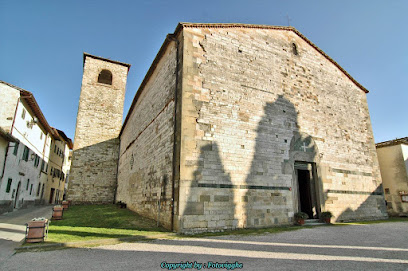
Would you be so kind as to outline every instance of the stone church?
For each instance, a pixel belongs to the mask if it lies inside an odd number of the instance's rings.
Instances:
[[[84,53],[84,71],[78,112],[68,197],[75,204],[125,202],[129,209],[158,221],[166,228],[183,233],[242,228],[252,228],[291,224],[295,212],[304,211],[312,218],[318,218],[322,211],[331,211],[336,221],[345,221],[382,218],[387,217],[378,163],[366,97],[368,91],[332,59],[293,27],[239,24],[212,24],[180,23],[173,33],[167,36],[138,90],[122,125],[124,96],[129,64]]]

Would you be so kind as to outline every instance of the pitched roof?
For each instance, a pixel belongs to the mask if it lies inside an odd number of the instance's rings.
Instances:
[[[65,133],[50,126],[47,121],[42,112],[34,96],[31,92],[6,82],[0,80],[0,83],[2,83],[16,89],[20,91],[20,99],[25,101],[25,102],[31,110],[33,112],[34,116],[38,118],[39,121],[46,131],[50,134],[55,138],[60,138],[68,143],[69,147],[72,142],[65,134]],[[63,136],[60,135],[63,134]]]
[[[401,138],[387,141],[381,142],[376,144],[376,148],[380,148],[382,147],[398,145],[403,144],[407,144],[408,146],[408,137],[403,137],[405,138]]]
[[[129,72],[131,65],[132,64],[129,64],[113,60],[106,58],[101,57],[89,54],[85,52],[83,54],[83,64],[85,64],[85,60],[87,56],[88,57],[105,61],[112,63],[121,65],[127,67]]]
[[[302,34],[298,30],[293,27],[262,25],[251,24],[229,23],[196,23],[180,22],[177,26],[173,34],[168,34],[151,65],[143,80],[136,93],[121,129],[120,134],[122,134],[123,130],[126,125],[130,115],[144,87],[147,83],[150,77],[153,73],[157,65],[171,41],[181,32],[183,28],[244,28],[267,29],[272,29],[286,31],[292,31],[310,45],[332,63],[340,70],[355,84],[362,90],[366,93],[370,92],[366,88],[359,83],[348,73],[335,61],[331,58],[322,50],[313,43]]]
[[[57,133],[60,137],[61,138],[65,141],[70,149],[73,149],[73,144],[71,139],[67,137],[65,133],[61,130],[54,128],[53,128]]]
[[[267,29],[271,29],[287,31],[292,31],[305,41],[321,54],[331,62],[339,69],[355,84],[366,93],[370,92],[366,88],[359,83],[347,72],[335,61],[330,57],[322,50],[308,39],[295,28],[290,26],[279,26],[261,25],[251,24],[229,23],[194,23],[180,22],[177,27],[174,34],[177,34],[183,28],[248,28]]]
[[[0,83],[2,83],[16,89],[20,91],[20,99],[25,101],[33,113],[38,119],[41,124],[44,128],[44,129],[50,133],[52,133],[52,130],[44,116],[34,96],[31,92],[6,82],[0,80]]]

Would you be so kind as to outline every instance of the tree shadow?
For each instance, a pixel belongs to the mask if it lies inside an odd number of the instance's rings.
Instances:
[[[73,231],[78,227],[86,228],[103,229],[103,228],[112,229],[146,231],[159,231],[164,232],[169,231],[164,228],[159,226],[155,220],[142,216],[128,209],[123,209],[118,206],[112,205],[76,205],[70,207],[68,210],[64,211],[63,219],[61,220],[52,221],[50,228],[50,232],[54,232],[54,230],[58,230],[58,227],[64,227],[64,230],[68,228]]]
[[[215,139],[201,147],[197,165],[194,174],[194,178],[189,187],[187,199],[182,217],[183,223],[180,228],[185,232],[197,232],[211,230],[215,231],[227,229],[254,227],[264,227],[291,224],[294,212],[300,208],[293,200],[293,195],[298,189],[296,174],[295,162],[300,162],[311,165],[310,170],[316,189],[321,189],[320,180],[314,164],[319,162],[317,146],[311,136],[299,132],[297,121],[297,114],[295,106],[287,99],[280,94],[274,102],[269,102],[264,105],[264,113],[257,125],[255,132],[254,147],[250,150],[250,143],[241,146],[242,151],[238,150],[232,155],[251,165],[246,173],[240,174],[240,170],[227,170],[222,161],[221,154],[227,146],[221,145],[223,149],[220,149],[219,145]],[[314,211],[317,215],[321,208],[316,206]],[[320,199],[315,196],[313,200],[320,203]],[[223,154],[224,159],[228,159],[228,155]]]
[[[388,218],[387,213],[387,209],[384,198],[383,193],[383,188],[381,183],[374,191],[370,193],[365,201],[357,206],[354,210],[349,207],[342,212],[337,218],[337,221],[341,222],[346,221],[371,220],[376,220],[380,218],[386,219]],[[350,194],[355,194],[360,193],[362,194],[363,192],[354,191],[350,191]],[[374,206],[378,207],[375,209],[372,207]],[[369,213],[371,215],[366,215]]]
[[[277,225],[291,224],[294,213],[301,210],[300,202],[296,200],[300,194],[297,175],[299,169],[310,172],[310,181],[313,192],[309,191],[310,203],[314,202],[311,216],[317,216],[320,212],[318,195],[315,191],[322,185],[316,170],[316,163],[319,163],[317,146],[312,137],[299,131],[297,113],[294,104],[280,94],[275,101],[266,103],[264,107],[264,114],[259,123],[256,131],[255,148],[250,170],[245,181],[246,189],[243,219],[241,226],[246,227],[265,227]]]
[[[217,143],[213,141],[201,146],[199,155],[197,168],[194,174],[194,179],[191,183],[187,192],[189,196],[186,200],[181,222],[180,227],[184,233],[203,231],[207,231],[208,227],[214,230],[221,230],[229,228],[235,228],[237,224],[235,217],[235,200],[233,190],[236,187],[232,184],[230,174],[225,171],[220,154],[219,148]]]
[[[107,233],[100,233],[88,231],[69,230],[64,230],[52,229],[52,234],[81,237],[88,238],[93,238],[91,237],[98,238],[121,238],[134,236],[133,234]]]

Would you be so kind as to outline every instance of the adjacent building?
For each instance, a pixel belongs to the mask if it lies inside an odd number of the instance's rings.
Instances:
[[[405,137],[376,144],[378,158],[379,162],[386,202],[387,202],[387,210],[390,215],[395,216],[408,216],[408,137]]]
[[[71,140],[67,137],[63,131],[53,128],[53,136],[51,142],[50,148],[49,165],[50,169],[48,173],[47,186],[48,187],[45,193],[45,199],[47,203],[51,204],[58,203],[62,202],[65,191],[65,185],[66,179],[69,169],[66,165],[70,162],[68,160],[69,154],[69,150],[72,149],[72,144]]]
[[[124,95],[129,64],[84,53],[84,67],[68,196],[75,203],[98,203],[120,201],[126,203],[129,209],[159,221],[163,226],[175,231],[184,232],[216,231],[225,229],[265,227],[292,223],[295,212],[304,211],[312,218],[319,218],[321,212],[332,211],[336,221],[387,218],[380,173],[366,98],[368,91],[330,57],[294,28],[259,25],[233,24],[206,24],[180,23],[173,34],[167,36],[136,94],[123,125],[121,125]]]
[[[48,176],[50,168],[53,162],[50,158],[52,142],[56,140],[62,140],[56,130],[49,125],[34,97],[32,93],[28,91],[5,82],[0,81],[0,97],[1,101],[0,114],[0,140],[1,144],[0,157],[1,164],[0,197],[0,213],[12,211],[16,209],[31,205],[45,203],[45,195],[49,188],[50,184]],[[65,151],[65,145],[69,145],[70,140],[63,141]]]

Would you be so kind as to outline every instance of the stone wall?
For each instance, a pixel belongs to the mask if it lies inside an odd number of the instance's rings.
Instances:
[[[119,140],[118,138],[121,127],[123,112],[123,107],[125,92],[128,69],[129,65],[99,58],[88,55],[85,55],[84,69],[81,92],[78,111],[70,179],[68,191],[68,199],[73,201],[74,204],[81,203],[112,203],[114,199],[117,182],[117,168],[119,145]],[[105,69],[112,73],[112,85],[102,83],[98,83],[98,77],[100,72]]]
[[[0,81],[0,98],[1,102],[0,113],[0,126],[5,132],[9,133],[11,132],[11,128],[13,124],[14,117],[16,110],[17,104],[19,100],[20,95],[20,91],[8,85],[7,83]]]
[[[305,161],[316,165],[316,181],[319,187],[319,202],[321,211],[330,210],[337,220],[369,219],[385,217],[384,199],[380,187],[381,181],[365,93],[326,57],[291,30],[259,29],[241,27],[225,28],[184,27],[182,117],[180,171],[180,205],[178,218],[181,231],[199,231],[246,227],[261,227],[290,223],[298,207],[296,195],[297,185],[294,161]]]
[[[138,90],[134,106],[129,113],[128,119],[120,136],[120,153],[118,178],[117,201],[125,202],[128,208],[140,214],[160,221],[160,224],[167,228],[171,228],[172,195],[174,124],[176,77],[177,47],[175,42],[171,41],[161,56],[160,56],[153,72],[148,79],[147,83]]]

